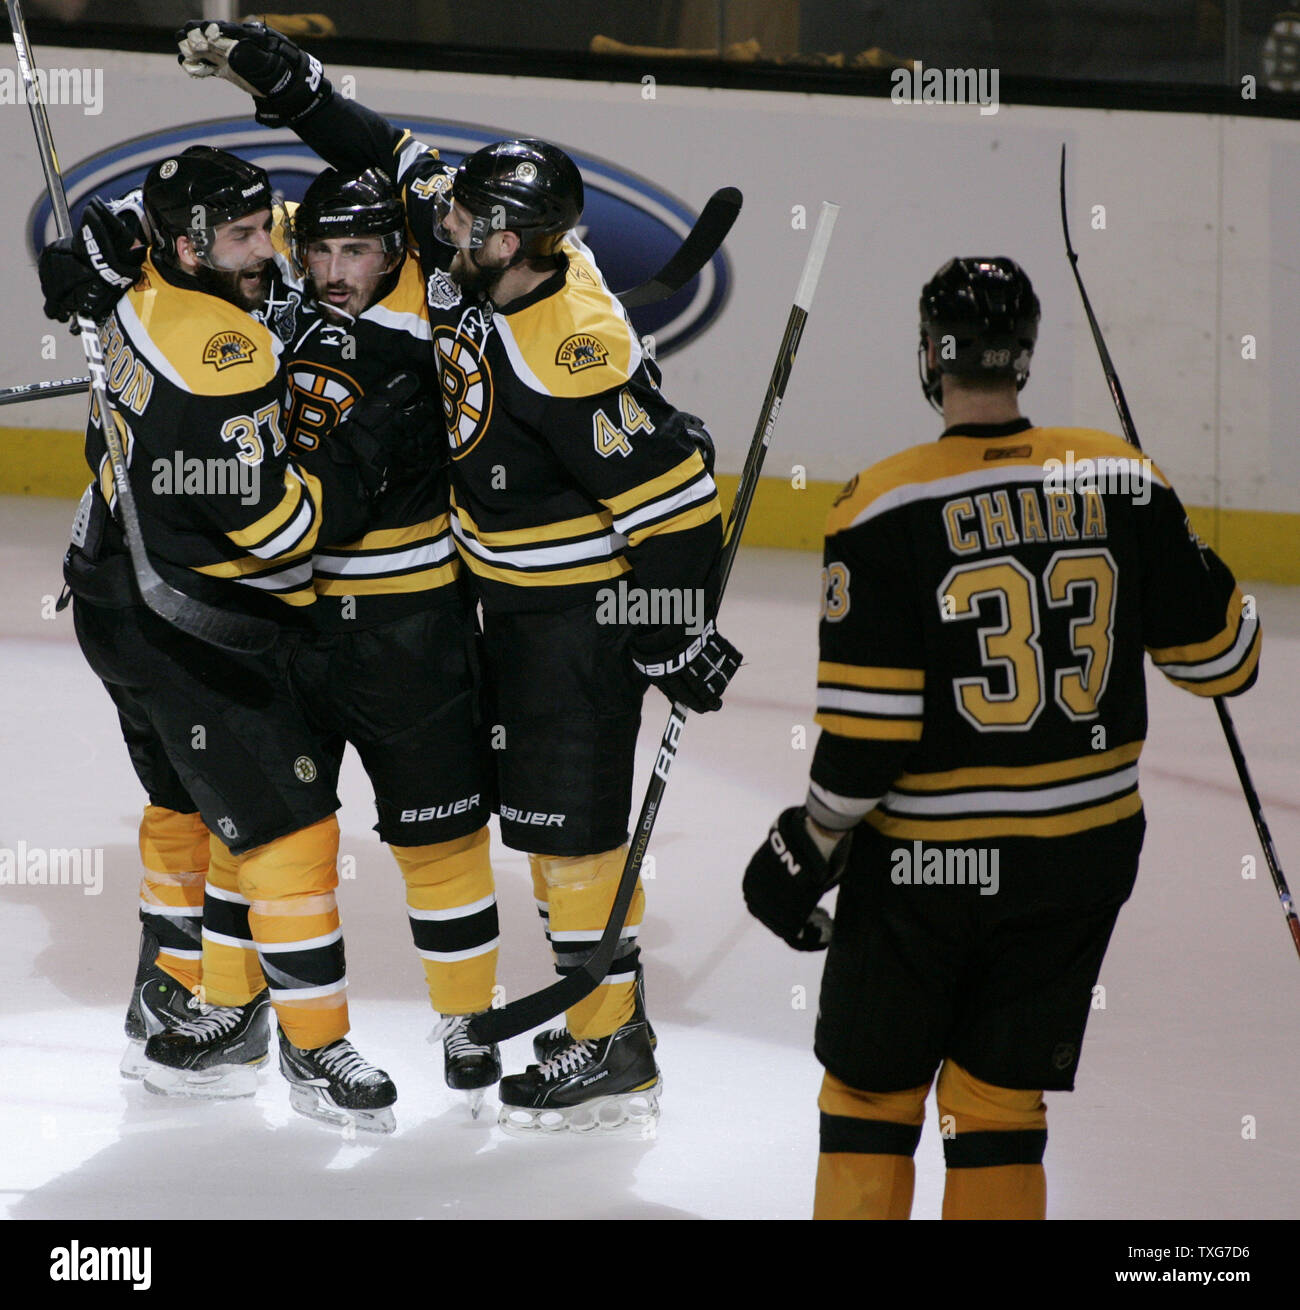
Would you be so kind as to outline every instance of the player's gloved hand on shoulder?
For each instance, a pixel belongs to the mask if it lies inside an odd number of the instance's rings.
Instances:
[[[353,462],[368,497],[373,500],[382,495],[395,475],[410,466],[409,462],[420,449],[432,449],[434,407],[422,390],[419,376],[408,369],[396,373],[353,404],[326,442],[326,447],[337,457]]]
[[[786,809],[772,826],[766,840],[749,862],[743,880],[743,893],[750,913],[794,949],[812,951],[825,949],[831,940],[832,918],[818,903],[839,881],[847,862],[851,838],[848,834],[832,845],[831,839],[813,835],[804,806]]]
[[[706,470],[712,477],[715,461],[715,450],[713,438],[703,419],[691,414],[683,412],[684,430],[701,455]]]
[[[743,657],[739,651],[716,631],[711,619],[698,635],[690,635],[680,624],[639,630],[629,644],[634,667],[671,701],[679,702],[695,713],[715,712],[722,707],[722,693],[739,667]]]
[[[196,19],[183,25],[175,34],[179,49],[178,62],[193,77],[219,76],[258,98],[256,120],[268,126],[293,126],[331,96],[332,89],[320,61],[277,32],[259,22],[237,23]]]
[[[88,203],[72,236],[56,240],[44,248],[37,259],[46,317],[65,322],[78,313],[98,322],[107,317],[120,297],[139,279],[146,252],[144,233],[134,209],[127,207],[116,210],[97,196]]]

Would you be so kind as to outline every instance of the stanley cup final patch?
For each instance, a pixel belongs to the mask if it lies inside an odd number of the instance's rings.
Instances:
[[[605,364],[609,354],[608,348],[597,338],[589,334],[579,333],[567,338],[558,348],[555,362],[568,368],[571,373],[576,373],[584,369]]]

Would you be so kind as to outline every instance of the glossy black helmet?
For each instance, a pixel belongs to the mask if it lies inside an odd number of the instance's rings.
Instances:
[[[378,236],[386,253],[401,252],[405,247],[405,208],[388,174],[377,168],[369,168],[359,174],[349,175],[328,167],[313,180],[295,214],[293,221],[294,254],[300,267],[305,267],[305,248],[310,242],[335,237]]]
[[[1014,378],[1019,391],[1027,380],[1040,317],[1040,306],[1026,273],[1010,258],[971,257],[950,259],[923,288],[919,303],[920,329],[919,365],[923,392],[935,409],[941,409],[941,377],[946,374],[967,378]],[[934,342],[938,367],[929,365],[926,342]]]
[[[519,257],[550,255],[558,249],[561,237],[578,223],[584,208],[584,189],[580,172],[570,157],[557,147],[538,140],[515,140],[493,143],[466,157],[454,175],[450,196],[443,192],[442,205],[449,207],[451,199],[461,204],[474,220],[467,248],[478,249],[498,230],[515,231],[521,238]],[[439,238],[453,245],[462,245],[440,228]]]
[[[201,263],[210,264],[211,243],[218,225],[273,206],[273,196],[267,171],[225,151],[197,144],[152,166],[143,185],[143,205],[150,232],[154,257],[176,265],[176,237],[188,236]]]

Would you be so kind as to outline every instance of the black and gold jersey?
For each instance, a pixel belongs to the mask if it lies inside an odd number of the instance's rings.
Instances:
[[[1086,429],[1037,428],[1025,421],[950,429],[939,441],[904,451],[857,475],[839,494],[827,523],[816,718],[823,730],[813,763],[808,804],[814,819],[841,830],[863,818],[886,836],[947,843],[1003,836],[1059,836],[1109,825],[1140,811],[1137,763],[1147,729],[1143,652],[1176,684],[1202,695],[1237,694],[1254,683],[1262,637],[1252,598],[1242,596],[1229,570],[1193,532],[1178,498],[1158,468],[1117,437]]]
[[[286,343],[287,433],[296,462],[309,471],[331,462],[327,448],[331,428],[344,420],[356,399],[400,369],[410,369],[427,378],[431,392],[437,387],[423,279],[415,260],[406,258],[376,302],[354,319],[335,310],[326,313],[310,295],[305,295],[293,339]],[[339,540],[320,538],[313,555],[312,571],[318,602],[312,614],[319,626],[354,628],[392,619],[445,599],[444,590],[454,583],[460,566],[449,523],[448,479],[444,461],[418,473],[404,473],[377,502],[362,533]]]
[[[686,429],[685,417],[661,395],[659,373],[584,244],[572,233],[565,240],[557,271],[528,295],[499,308],[483,297],[465,297],[443,270],[452,252],[435,237],[437,200],[452,180],[437,152],[353,101],[335,97],[294,128],[310,146],[339,169],[385,168],[402,189],[412,244],[420,253],[451,454],[452,528],[457,546],[486,607],[513,610],[553,609],[580,603],[609,581],[631,573],[643,588],[701,587],[721,543],[721,515],[715,485]]]
[[[314,601],[310,557],[322,532],[348,537],[364,522],[365,506],[357,479],[342,466],[311,472],[292,460],[282,411],[281,341],[243,309],[146,260],[140,280],[120,301],[101,329],[107,381],[148,551],[160,574],[174,586],[213,602],[285,620]],[[94,406],[86,434],[86,458],[111,509],[116,503],[113,475]]]

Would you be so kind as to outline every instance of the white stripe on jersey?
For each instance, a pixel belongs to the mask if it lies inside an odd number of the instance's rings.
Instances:
[[[430,324],[427,317],[420,314],[390,309],[380,304],[375,304],[361,314],[360,319],[373,321],[383,327],[398,331],[402,331],[419,340],[431,341],[432,335]]]
[[[834,829],[846,829],[856,824],[879,803],[881,797],[848,797],[831,791],[810,780],[806,805],[812,818],[823,827]]]
[[[1156,665],[1165,676],[1184,679],[1209,680],[1228,673],[1235,669],[1249,651],[1258,623],[1257,617],[1243,618],[1235,641],[1231,649],[1222,655],[1204,662],[1185,664],[1175,664],[1163,663]]]
[[[298,510],[289,524],[273,537],[260,545],[249,548],[251,554],[263,559],[274,559],[287,553],[302,540],[309,530],[315,514],[315,507],[305,486],[302,492],[302,501]]]
[[[918,717],[923,714],[924,696],[916,694],[857,691],[839,688],[819,686],[817,696],[817,711],[844,711],[875,715]]]
[[[609,534],[576,543],[515,551],[485,546],[466,531],[458,516],[453,514],[451,524],[457,540],[471,553],[485,562],[507,567],[524,568],[531,566],[554,566],[587,561],[599,561],[613,558],[617,549],[613,536]]]
[[[399,186],[407,171],[420,160],[423,155],[430,152],[430,148],[419,140],[411,139],[402,149],[398,155],[397,164],[397,179]]]
[[[1028,790],[986,790],[957,792],[939,795],[902,794],[891,790],[883,799],[882,807],[892,813],[936,816],[975,813],[1031,812],[1093,804],[1129,790],[1138,784],[1138,769],[1136,763],[1107,776]]]
[[[310,586],[312,574],[310,560],[306,559],[290,567],[261,574],[252,574],[237,577],[231,580],[240,584],[263,590],[276,592],[292,590]]]
[[[184,392],[192,393],[192,389],[154,343],[127,296],[123,296],[117,303],[115,311],[122,326],[124,334],[137,353],[145,359],[153,371]]]
[[[710,499],[717,491],[711,478],[706,474],[704,478],[673,490],[624,514],[614,518],[614,528],[626,537],[631,535],[640,524],[696,503]]]
[[[365,576],[436,564],[457,555],[450,533],[443,532],[435,541],[407,549],[379,554],[345,555],[318,554],[313,557],[313,567],[316,572],[348,576]]]
[[[1025,483],[1037,484],[1045,490],[1046,475],[1042,464],[1000,464],[993,468],[967,472],[925,482],[908,483],[891,489],[873,500],[856,515],[850,527],[854,527],[903,505],[931,499],[946,499],[965,491],[977,491],[983,488]],[[1147,476],[1139,459],[1117,461],[1128,468],[1132,477]],[[1149,476],[1165,488],[1169,485],[1153,468]],[[1011,441],[1028,433],[1015,433],[1005,439]]]

